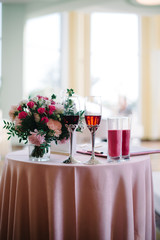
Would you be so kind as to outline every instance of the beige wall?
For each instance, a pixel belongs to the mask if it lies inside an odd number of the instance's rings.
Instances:
[[[12,104],[16,104],[22,99],[23,83],[23,35],[24,23],[25,9],[25,5],[21,4],[3,4],[2,9],[2,86],[0,90],[0,109],[2,110],[4,118],[8,118],[8,112]]]
[[[142,17],[141,26],[141,65],[141,91],[140,95],[141,97],[141,109],[142,123],[144,127],[144,138],[149,139],[160,139],[160,16],[152,16],[148,17]]]

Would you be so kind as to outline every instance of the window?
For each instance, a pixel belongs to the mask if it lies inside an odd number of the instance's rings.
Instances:
[[[24,74],[24,95],[27,96],[34,93],[34,91],[37,91],[49,88],[60,87],[61,83],[61,73],[60,69],[61,57],[61,15],[57,13],[32,19],[30,19],[26,22],[25,35],[25,51]]]
[[[94,13],[91,17],[91,75],[92,81],[91,94],[94,95],[99,94],[103,97],[104,105],[111,109],[117,107],[121,97],[127,98],[127,103],[131,108],[133,112],[136,109],[137,105],[139,89],[139,60],[138,56],[139,52],[138,27],[138,16],[131,14],[118,14],[98,13]]]

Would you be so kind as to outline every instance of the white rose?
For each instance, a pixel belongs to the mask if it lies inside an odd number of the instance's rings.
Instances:
[[[51,105],[51,104],[50,100],[46,100],[46,102],[45,102],[47,106]]]
[[[28,100],[22,100],[19,104],[19,105],[23,105],[28,103]]]
[[[62,104],[58,103],[56,103],[55,106],[57,112],[62,113],[64,110],[64,106]]]
[[[36,104],[38,100],[38,97],[35,97],[31,100],[34,101]]]
[[[39,104],[43,104],[44,103],[44,99],[40,98],[42,99],[39,99],[38,103],[39,101]]]

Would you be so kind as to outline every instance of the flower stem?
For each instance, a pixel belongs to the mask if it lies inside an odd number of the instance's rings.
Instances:
[[[31,156],[33,157],[40,158],[38,157],[43,157],[44,153],[45,153],[45,149],[44,149],[39,146],[34,146],[34,148],[32,152],[31,151]]]

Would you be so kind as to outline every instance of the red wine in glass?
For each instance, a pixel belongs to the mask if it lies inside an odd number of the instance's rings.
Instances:
[[[65,125],[68,130],[70,138],[70,151],[68,159],[64,160],[63,163],[78,163],[79,161],[75,160],[73,154],[73,133],[76,128],[78,124],[79,118],[79,114],[80,110],[78,97],[74,96],[69,96],[65,99],[64,106],[64,113],[63,120]]]
[[[89,129],[90,130],[91,130],[90,127],[91,125],[93,127],[94,125],[96,131],[98,126],[99,126],[101,119],[101,115],[85,115],[85,120],[87,125]]]
[[[69,125],[72,124],[76,124],[77,126],[79,119],[79,115],[66,115],[63,117],[65,124]]]
[[[101,119],[102,107],[101,97],[97,96],[88,96],[87,98],[86,96],[85,107],[85,119],[87,126],[91,133],[92,143],[92,155],[90,159],[86,164],[97,164],[102,163],[97,159],[96,159],[94,151],[95,139],[95,133],[97,130],[100,124]]]

